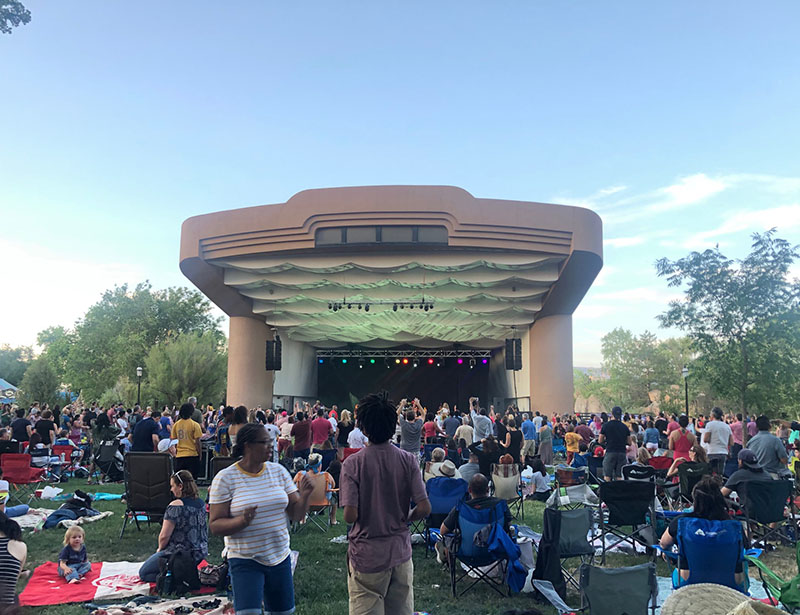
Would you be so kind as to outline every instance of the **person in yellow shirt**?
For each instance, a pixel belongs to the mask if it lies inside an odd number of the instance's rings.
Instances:
[[[181,407],[179,413],[180,419],[172,425],[171,438],[178,441],[174,468],[176,472],[183,470],[188,470],[196,480],[198,476],[200,466],[202,429],[200,425],[191,419],[195,409],[192,403],[184,403]]]
[[[575,432],[575,428],[573,424],[569,424],[567,428],[567,432],[565,435],[565,441],[567,453],[567,464],[570,465],[575,454],[579,453],[579,446],[582,438],[579,434]]]

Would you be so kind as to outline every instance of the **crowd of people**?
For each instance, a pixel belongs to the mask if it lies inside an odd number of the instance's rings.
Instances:
[[[435,411],[425,408],[419,399],[404,399],[395,405],[383,394],[364,397],[353,411],[299,401],[291,410],[200,405],[191,397],[178,408],[68,406],[19,408],[3,407],[0,417],[0,440],[14,440],[53,470],[53,479],[61,479],[57,468],[67,462],[53,453],[53,446],[70,446],[72,468],[84,468],[90,482],[97,468],[110,480],[122,478],[100,463],[100,447],[111,445],[122,458],[127,451],[170,453],[175,459],[170,485],[174,499],[165,512],[156,552],[141,566],[140,578],[154,582],[165,558],[184,552],[197,564],[208,555],[208,532],[224,536],[236,613],[260,612],[289,613],[295,608],[287,520],[304,520],[324,452],[331,452],[326,490],[332,493],[331,520],[340,506],[348,531],[348,587],[351,613],[410,613],[413,609],[413,568],[408,525],[431,513],[424,481],[436,477],[463,478],[468,484],[472,507],[495,505],[488,491],[493,465],[528,466],[532,498],[545,501],[550,493],[548,470],[558,453],[573,468],[588,465],[588,457],[602,457],[604,480],[619,479],[625,464],[645,464],[654,453],[673,457],[667,477],[675,476],[680,463],[702,460],[721,476],[730,458],[739,462],[724,487],[713,478],[702,483],[697,515],[719,516],[719,500],[749,480],[774,480],[791,475],[789,460],[795,458],[800,441],[800,423],[778,424],[774,432],[768,418],[726,415],[717,407],[706,417],[630,415],[615,406],[609,415],[579,416],[522,412],[512,406],[499,410],[472,397],[465,412],[444,403]],[[0,598],[7,599],[25,560],[25,549],[10,509],[0,513]],[[66,533],[58,571],[70,582],[79,582],[86,569],[84,534],[79,529]],[[229,456],[239,460],[215,475],[208,494],[208,512],[197,487],[204,446],[212,455]],[[458,516],[450,513],[442,523],[441,531],[450,531]],[[660,541],[667,547],[676,538],[671,525]]]

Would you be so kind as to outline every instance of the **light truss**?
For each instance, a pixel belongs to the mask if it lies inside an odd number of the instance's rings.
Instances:
[[[467,349],[408,349],[404,350],[390,349],[344,349],[318,349],[316,353],[318,359],[331,358],[362,358],[366,359],[373,358],[411,358],[463,358],[467,359],[474,358],[491,358],[493,350]]]

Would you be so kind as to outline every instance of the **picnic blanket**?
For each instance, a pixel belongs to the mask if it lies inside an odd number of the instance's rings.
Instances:
[[[46,519],[56,509],[38,508],[30,508],[27,514],[18,517],[14,517],[14,521],[18,523],[22,529],[33,530],[41,527]]]
[[[124,605],[110,605],[93,610],[91,615],[143,615],[147,614],[164,615],[172,615],[178,610],[183,613],[187,608],[192,614],[203,615],[224,615],[233,613],[233,606],[225,596],[207,596],[202,599],[192,597],[154,602],[150,602],[139,605],[131,603]]]

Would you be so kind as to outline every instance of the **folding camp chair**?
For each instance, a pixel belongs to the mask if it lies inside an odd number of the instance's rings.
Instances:
[[[676,550],[665,551],[656,545],[656,550],[665,556],[673,567],[672,574],[673,590],[690,584],[705,583],[712,583],[725,586],[746,593],[749,586],[745,561],[744,537],[741,525],[737,520],[709,520],[690,517],[680,517],[678,521],[678,535],[676,539]],[[680,559],[684,559],[690,573],[689,578],[685,579],[680,576],[679,567]],[[741,584],[736,582],[735,569],[738,564],[742,565],[744,580]],[[753,551],[751,556],[761,552]]]
[[[555,480],[557,487],[567,487],[580,484],[583,484],[587,482],[587,471],[586,467],[574,468],[567,466],[557,466],[555,469]]]
[[[321,468],[324,472],[328,468],[330,464],[336,457],[338,452],[337,449],[324,449],[316,451],[322,456]]]
[[[755,565],[758,570],[763,587],[769,598],[777,600],[786,608],[788,612],[793,613],[800,608],[800,542],[798,542],[796,549],[796,559],[798,574],[790,580],[787,581],[767,567],[758,557],[746,553],[745,558],[749,564]]]
[[[558,544],[560,564],[564,583],[572,586],[576,591],[580,589],[578,577],[578,570],[581,564],[588,563],[593,563],[595,550],[589,541],[588,536],[593,524],[593,511],[589,508],[584,507],[568,510],[560,510],[552,508],[545,509],[543,517],[543,535],[550,534],[557,525]],[[568,562],[577,558],[577,564]]]
[[[667,473],[673,462],[673,458],[665,456],[655,456],[648,459],[648,464],[656,470],[656,477],[662,480],[666,478]]]
[[[507,506],[504,501],[498,502],[493,509],[473,509],[463,501],[458,504],[458,525],[453,535],[448,535],[448,554],[451,577],[451,589],[454,597],[463,594],[480,582],[484,582],[502,596],[506,596],[505,587],[505,575],[508,559],[499,558],[489,552],[488,547],[476,545],[474,539],[476,534],[486,527],[499,523],[501,532]],[[457,584],[469,577],[471,582],[458,594]],[[464,565],[457,569],[458,562]]]
[[[678,466],[679,492],[679,504],[691,505],[693,501],[692,492],[696,484],[705,476],[711,474],[711,468],[709,464],[697,462],[687,461]]]
[[[794,546],[797,542],[797,533],[798,529],[796,523],[794,501],[792,496],[793,484],[791,480],[775,480],[771,481],[750,481],[743,484],[738,492],[742,503],[749,541],[753,544],[766,544],[769,539],[777,539],[790,544]]]
[[[431,512],[425,520],[424,531],[426,550],[426,558],[429,550],[433,549],[434,543],[433,538],[439,535],[439,528],[447,516],[459,503],[467,498],[468,490],[468,484],[465,480],[440,476],[432,478],[425,483],[426,489],[431,507]]]
[[[210,478],[212,481],[218,472],[228,467],[236,462],[235,458],[228,456],[217,456],[212,458],[211,462],[210,471]]]
[[[173,474],[172,457],[167,453],[130,452],[125,456],[124,471],[125,493],[126,510],[123,517],[123,523],[120,534],[121,539],[129,521],[133,520],[140,531],[139,518],[145,516],[149,526],[151,521],[162,519],[168,505],[174,499],[170,490],[170,480]]]
[[[546,505],[549,508],[556,508],[571,509],[580,508],[585,506],[596,507],[599,503],[599,499],[589,485],[584,483],[565,487],[557,487],[547,500]]]
[[[656,578],[656,567],[654,563],[647,563],[634,566],[619,568],[601,568],[584,563],[580,569],[581,603],[582,609],[588,609],[588,615],[616,615],[645,614],[649,609],[653,615],[657,607],[658,586]]]
[[[325,533],[330,527],[330,516],[333,504],[331,497],[335,490],[330,486],[334,484],[333,478],[329,473],[325,472],[314,473],[306,472],[305,474],[309,476],[314,484],[314,488],[309,498],[309,509],[303,522],[297,522],[293,524],[293,530],[296,534],[312,524]]]
[[[559,455],[565,458],[567,452],[564,438],[553,438],[552,443],[552,447],[554,456]]]
[[[23,453],[5,453],[0,460],[4,480],[8,481],[11,488],[9,492],[9,505],[13,499],[20,504],[29,504],[43,480],[45,473],[44,469],[31,467],[31,456]]]
[[[598,485],[604,482],[603,477],[603,457],[588,456],[587,458],[589,477],[589,482],[593,485]]]
[[[68,445],[53,445],[52,450],[53,455],[60,458],[62,462],[61,471],[61,477],[65,476],[74,475],[74,473],[82,456],[82,451],[76,447]]]
[[[652,466],[646,465],[648,466],[630,464],[630,465],[623,466],[622,471],[623,479],[628,480],[642,481],[655,482],[656,476],[656,470]]]
[[[524,510],[521,478],[518,466],[515,464],[492,464],[491,471],[491,480],[495,497],[506,501],[513,516],[524,520]]]
[[[654,503],[656,492],[654,483],[648,482],[622,480],[601,483],[598,493],[601,507],[600,522],[602,549],[602,562],[605,566],[606,552],[623,543],[630,543],[634,548],[637,542],[649,548],[655,540],[655,518]],[[606,538],[610,534],[617,540],[608,546]],[[603,505],[607,508],[608,519],[604,513]],[[646,535],[642,535],[643,530],[649,530]],[[630,527],[631,531],[625,531],[625,527]]]

